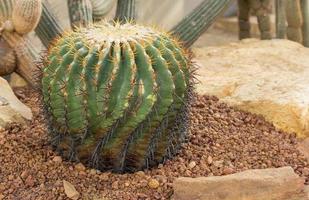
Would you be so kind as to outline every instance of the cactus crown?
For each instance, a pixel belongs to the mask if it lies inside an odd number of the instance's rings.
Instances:
[[[172,39],[165,33],[150,28],[128,23],[121,25],[119,23],[111,24],[105,22],[88,28],[81,28],[75,32],[70,32],[55,41],[44,61],[45,65],[42,81],[44,103],[49,114],[51,126],[55,144],[63,155],[93,166],[100,169],[112,169],[116,171],[136,171],[157,164],[170,157],[177,151],[186,134],[187,121],[186,102],[188,98],[190,79],[189,61],[186,55],[177,42]]]

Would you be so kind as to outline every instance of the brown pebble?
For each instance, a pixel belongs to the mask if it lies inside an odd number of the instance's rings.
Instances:
[[[234,169],[230,167],[226,167],[228,168],[224,168],[223,173],[224,175],[228,175],[234,173]]]
[[[33,187],[35,184],[35,182],[34,178],[30,175],[26,178],[25,183],[25,185],[29,187]]]
[[[153,189],[154,189],[158,188],[160,184],[159,183],[156,179],[150,179],[148,182],[148,186]]]
[[[207,161],[207,162],[209,165],[213,163],[213,160],[211,156],[208,156]]]
[[[116,190],[119,189],[119,182],[118,181],[114,181],[112,184],[112,188]]]
[[[195,161],[191,161],[188,166],[190,168],[188,169],[192,169],[196,166],[196,162]]]
[[[86,169],[86,167],[81,163],[79,163],[75,165],[75,169],[78,171],[85,171]]]
[[[60,156],[56,156],[53,158],[53,162],[60,163],[62,162],[62,158]]]
[[[29,172],[30,171],[26,170],[22,172],[20,176],[22,179],[26,179],[28,177],[29,173]]]

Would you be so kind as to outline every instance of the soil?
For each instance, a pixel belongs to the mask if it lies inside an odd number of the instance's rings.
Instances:
[[[102,172],[87,168],[80,164],[67,162],[61,159],[53,150],[49,144],[47,131],[42,114],[38,93],[27,89],[16,90],[16,95],[32,109],[34,117],[28,126],[21,126],[17,124],[13,124],[5,130],[0,131],[0,199],[67,199],[63,185],[63,180],[73,184],[83,199],[168,199],[173,195],[172,183],[175,178],[181,176],[192,177],[225,175],[249,169],[254,169],[287,166],[292,166],[297,174],[305,178],[307,185],[309,182],[309,166],[303,155],[297,150],[297,140],[294,134],[288,134],[279,130],[259,116],[237,110],[219,102],[217,98],[197,95],[192,106],[190,133],[187,143],[183,147],[178,156],[155,169],[137,172],[133,174],[113,174],[109,172]]]

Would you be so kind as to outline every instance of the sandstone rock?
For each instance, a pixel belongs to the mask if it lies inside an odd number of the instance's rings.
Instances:
[[[277,127],[289,132],[296,132],[298,136],[305,137],[309,135],[309,50],[301,45],[287,40],[281,40],[261,41],[253,39],[249,39],[236,43],[232,43],[228,45],[219,47],[199,48],[195,48],[196,60],[200,66],[197,73],[200,76],[196,77],[201,81],[197,88],[199,93],[214,95],[224,102],[250,112],[263,115],[269,121],[273,123]]]
[[[295,173],[291,167],[282,167],[284,168],[272,169],[250,170],[235,174],[224,176],[219,176],[195,178],[188,178],[182,177],[175,180],[173,184],[174,190],[174,199],[181,200],[195,199],[196,200],[243,200],[247,199],[254,200],[306,200],[304,189],[304,181]]]
[[[25,124],[27,120],[31,120],[32,118],[32,113],[30,109],[25,105],[17,99],[17,98],[14,94],[7,81],[4,79],[0,77],[0,127],[4,128],[8,123],[16,122],[18,123]]]
[[[14,72],[14,74],[13,72],[10,76],[10,80],[9,83],[12,88],[23,87],[27,86],[28,84],[21,76]]]
[[[76,200],[78,199],[80,195],[79,193],[71,183],[67,181],[63,180],[63,184],[64,190],[66,195],[69,199]]]

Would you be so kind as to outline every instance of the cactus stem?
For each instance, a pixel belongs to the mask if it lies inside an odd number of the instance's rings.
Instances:
[[[286,24],[285,7],[285,1],[287,0],[276,0],[276,33],[276,37],[280,39],[284,39],[286,34]]]
[[[309,1],[307,0],[302,0],[302,10],[304,23],[303,26],[303,32],[304,46],[309,47]]]
[[[199,36],[205,32],[215,20],[227,7],[231,1],[232,0],[223,0],[219,1],[215,0],[205,0],[187,16],[171,30],[172,34],[176,36],[182,41],[183,41],[185,46],[188,47],[192,45],[199,37]]]

